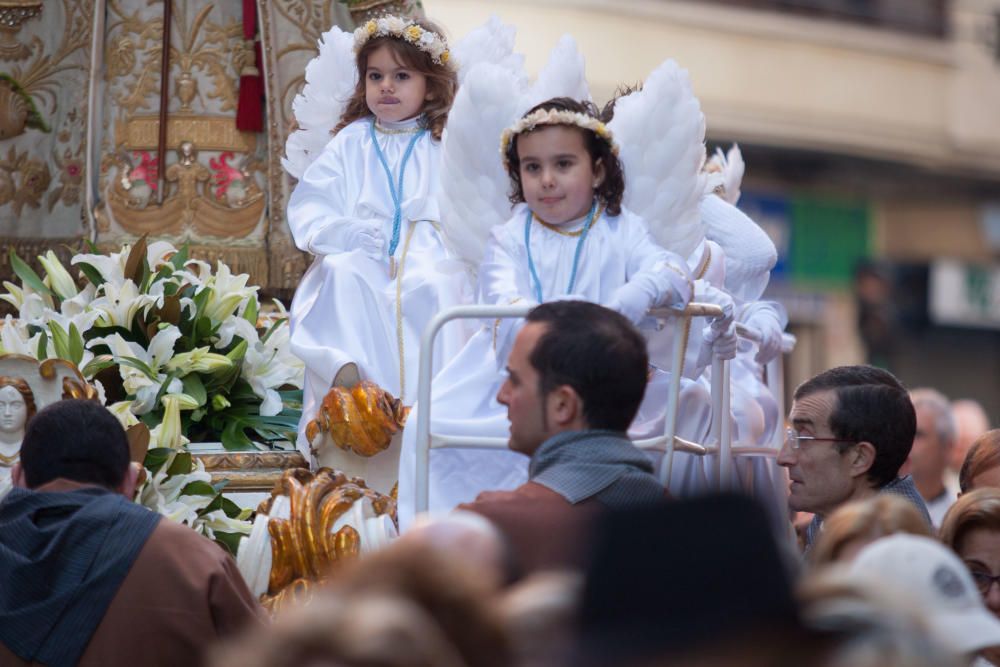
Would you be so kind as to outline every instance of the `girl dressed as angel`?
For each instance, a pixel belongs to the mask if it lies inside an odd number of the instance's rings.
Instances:
[[[460,272],[449,271],[446,252],[439,231],[438,191],[440,140],[457,88],[457,77],[443,33],[430,22],[388,16],[370,21],[355,31],[354,40],[358,80],[343,114],[323,152],[305,170],[289,201],[287,217],[297,247],[317,256],[298,288],[291,307],[291,347],[306,364],[303,417],[299,430],[299,449],[310,456],[304,430],[339,371],[354,363],[362,379],[371,380],[408,405],[415,391],[419,337],[430,318],[441,309],[471,300],[471,290]],[[438,342],[436,359],[447,359],[460,349],[465,337],[446,328]]]
[[[478,299],[484,304],[535,304],[559,298],[587,299],[618,311],[638,323],[651,307],[684,307],[691,298],[692,284],[684,260],[658,245],[641,219],[621,207],[625,184],[616,144],[591,103],[555,97],[532,108],[502,135],[501,154],[511,185],[512,218],[492,229],[479,272]],[[432,431],[455,436],[505,436],[508,431],[506,412],[495,400],[515,322],[509,319],[480,331],[453,361],[434,378]],[[474,499],[482,490],[512,488],[526,479],[526,458],[509,451],[452,449],[431,452],[429,510],[444,510]],[[411,416],[404,434],[399,483],[399,519],[403,530],[412,518],[415,462],[415,414]]]

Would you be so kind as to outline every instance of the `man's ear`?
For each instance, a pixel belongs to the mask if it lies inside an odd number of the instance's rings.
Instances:
[[[138,485],[140,474],[143,470],[142,464],[135,462],[130,462],[123,480],[117,491],[128,499],[133,500],[135,496],[136,489]]]
[[[20,460],[13,465],[11,473],[12,483],[16,487],[27,489],[28,487],[22,465],[21,466]]]
[[[859,441],[852,449],[850,453],[850,469],[853,476],[857,477],[866,475],[874,463],[876,454],[874,445],[866,441]]]
[[[576,391],[570,385],[560,385],[547,396],[548,422],[551,426],[565,427],[574,426],[576,422],[582,418],[582,402]]]

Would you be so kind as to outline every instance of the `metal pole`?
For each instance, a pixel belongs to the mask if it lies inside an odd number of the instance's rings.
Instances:
[[[169,97],[170,45],[171,39],[172,9],[172,0],[164,0],[163,13],[163,29],[162,33],[163,39],[161,50],[161,70],[158,145],[157,149],[158,167],[158,203],[162,204],[164,196],[165,170],[166,166],[165,151],[167,139],[167,124]]]

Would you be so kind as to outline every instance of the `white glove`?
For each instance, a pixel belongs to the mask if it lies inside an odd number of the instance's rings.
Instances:
[[[735,331],[734,317],[735,307],[733,299],[726,292],[714,287],[702,279],[695,282],[695,293],[693,301],[699,303],[709,303],[721,306],[724,314],[722,318],[714,319],[710,325],[702,330],[702,345],[699,353],[698,366],[707,366],[713,356],[720,359],[731,359],[735,357],[738,340]]]
[[[629,282],[623,285],[616,290],[606,305],[609,309],[617,311],[628,319],[634,324],[638,324],[645,316],[652,304],[652,299],[648,291],[642,286],[633,282]]]
[[[763,365],[778,357],[782,352],[784,323],[780,312],[775,309],[774,305],[769,302],[758,302],[752,305],[744,323],[750,328],[757,330],[761,335],[761,340],[758,344],[758,351],[754,358],[756,362]]]
[[[704,344],[702,351],[709,350],[714,357],[720,359],[733,359],[736,354],[738,339],[735,329],[735,325],[731,317],[713,320],[712,324],[704,328],[702,334]]]
[[[345,246],[348,250],[359,249],[366,255],[377,262],[385,259],[386,240],[380,229],[372,224],[359,222],[354,224],[345,233]]]

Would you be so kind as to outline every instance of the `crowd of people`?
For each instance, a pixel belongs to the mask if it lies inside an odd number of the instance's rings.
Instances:
[[[864,365],[829,369],[798,386],[788,418],[789,430],[777,462],[788,469],[790,510],[812,513],[801,549],[777,532],[764,507],[748,496],[730,493],[671,499],[652,471],[651,461],[622,434],[640,405],[647,380],[646,342],[625,316],[583,301],[555,301],[535,308],[515,338],[499,400],[508,409],[512,450],[528,458],[529,482],[512,491],[487,492],[450,514],[423,517],[387,548],[340,565],[325,588],[270,621],[249,592],[231,558],[206,539],[129,501],[138,477],[121,424],[98,402],[70,399],[47,406],[30,419],[14,476],[15,488],[0,506],[0,566],[7,582],[0,590],[0,664],[136,664],[429,666],[574,665],[1000,665],[1000,487],[990,484],[1000,469],[1000,431],[988,431],[973,440],[959,473],[961,493],[935,528],[919,485],[904,471],[930,468],[916,442],[938,428],[922,433],[919,403],[889,372]]]

